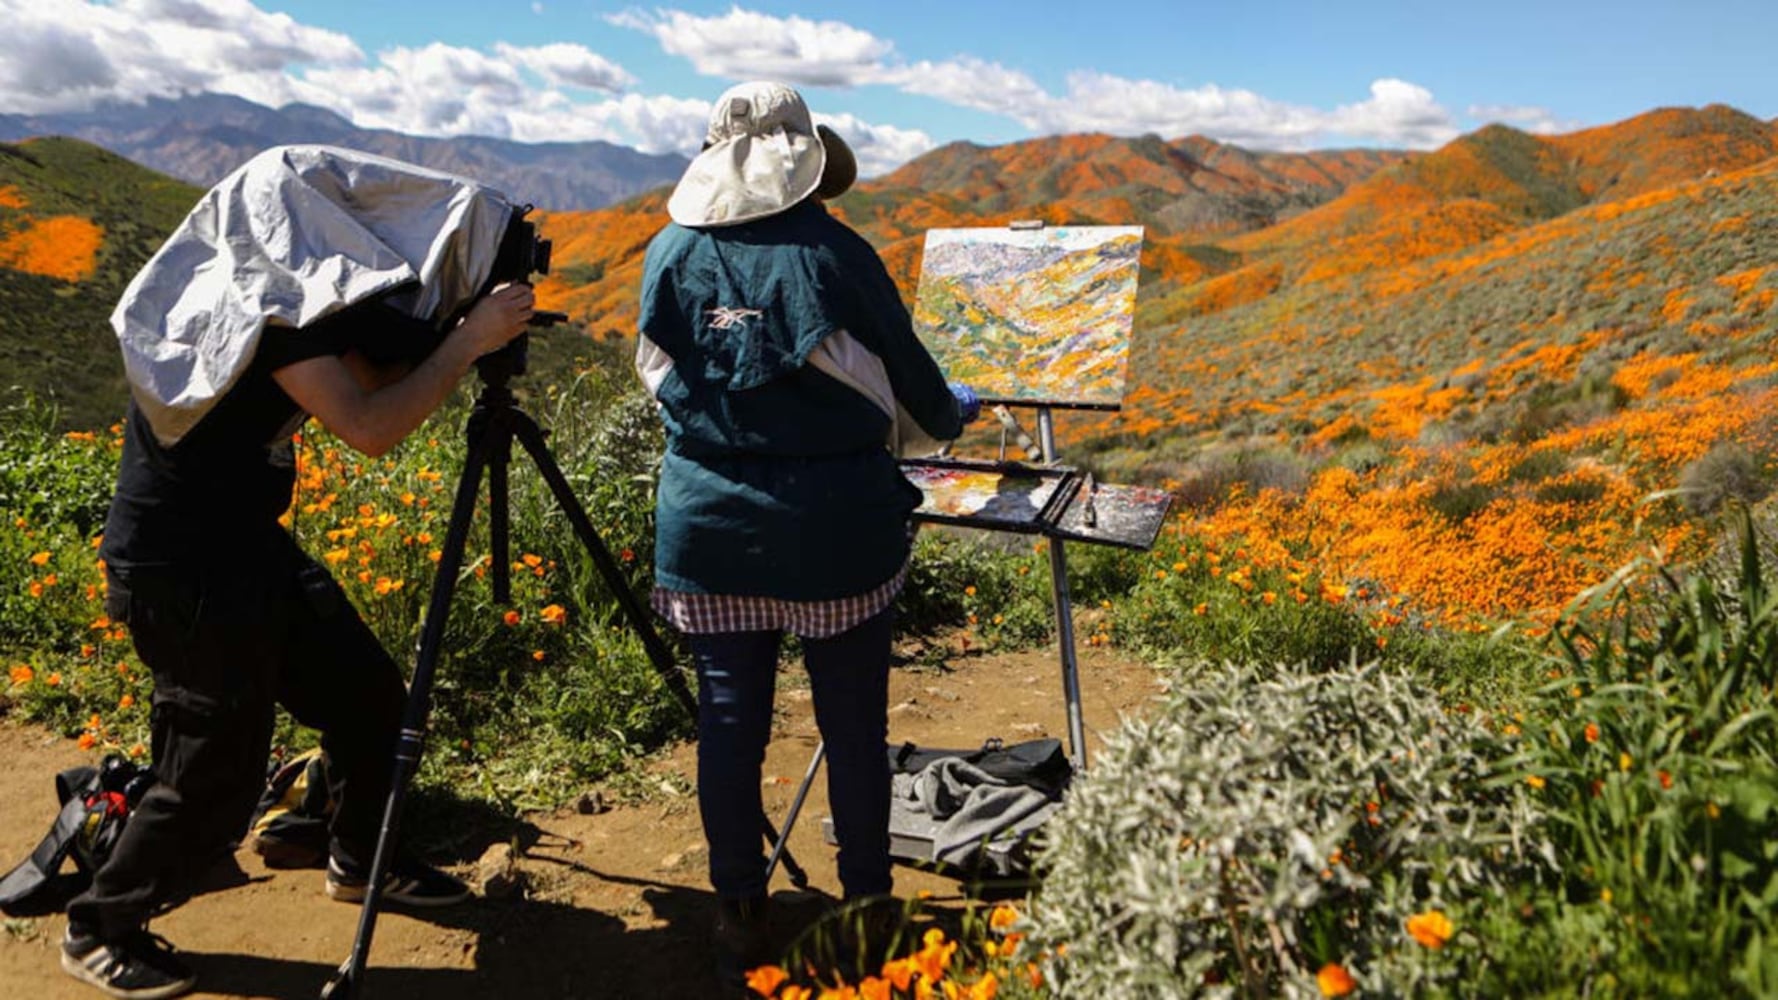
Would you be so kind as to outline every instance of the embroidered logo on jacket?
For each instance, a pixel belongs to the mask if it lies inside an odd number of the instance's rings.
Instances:
[[[706,315],[710,318],[709,327],[718,330],[727,330],[739,327],[745,330],[748,320],[762,316],[763,310],[731,307],[718,307],[707,310]]]

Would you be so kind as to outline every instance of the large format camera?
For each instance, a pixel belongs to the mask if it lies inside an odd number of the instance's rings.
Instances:
[[[552,242],[538,237],[535,224],[525,218],[534,208],[529,204],[515,207],[504,233],[487,282],[482,289],[483,295],[501,283],[531,282],[533,274],[549,274]],[[528,334],[522,334],[500,349],[476,361],[478,371],[485,381],[502,382],[511,376],[524,374],[527,367]],[[530,326],[548,327],[568,320],[566,313],[534,311]]]
[[[527,204],[514,209],[494,261],[488,287],[507,282],[530,282],[532,274],[549,274],[552,242],[538,237],[535,224],[525,219],[534,207]]]

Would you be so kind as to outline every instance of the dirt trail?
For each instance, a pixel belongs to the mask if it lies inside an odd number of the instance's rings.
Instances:
[[[706,882],[702,836],[693,795],[665,790],[649,802],[592,815],[572,811],[528,815],[508,828],[525,849],[520,865],[530,885],[524,898],[476,899],[462,907],[416,915],[388,910],[379,920],[365,996],[388,998],[668,998],[705,996],[710,990],[706,937],[715,904]],[[218,891],[207,891],[152,925],[181,949],[201,978],[198,996],[311,999],[350,949],[359,909],[326,899],[319,870],[269,871],[245,849],[212,874]],[[1054,650],[956,659],[946,671],[904,668],[891,674],[891,738],[936,746],[972,746],[993,735],[1010,741],[1066,733]],[[0,720],[0,867],[10,866],[37,842],[55,811],[52,775],[93,757],[68,741],[24,724]],[[8,920],[0,937],[0,999],[87,1000],[101,995],[61,974],[55,957],[64,919],[54,916]],[[776,821],[783,817],[817,740],[808,693],[793,666],[781,678],[776,725],[765,767],[767,808]],[[1152,668],[1100,649],[1082,652],[1083,699],[1088,730],[1110,728],[1121,714],[1140,711],[1158,689]],[[831,848],[821,841],[820,818],[827,814],[824,780],[817,781],[790,844],[817,892],[838,895]],[[955,908],[965,903],[957,881],[899,867],[897,894],[932,893],[931,905]],[[664,786],[688,789],[695,774],[695,746],[681,744],[649,766]],[[462,841],[446,862],[467,878],[484,847],[502,836],[493,825],[463,819],[464,828],[491,831]],[[781,871],[773,890],[790,889]]]

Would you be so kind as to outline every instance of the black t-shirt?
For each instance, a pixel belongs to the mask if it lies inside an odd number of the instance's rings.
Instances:
[[[340,311],[304,328],[267,327],[246,372],[195,426],[170,448],[159,443],[145,414],[132,401],[127,418],[116,493],[109,510],[101,553],[108,565],[121,569],[139,565],[229,560],[255,552],[290,505],[295,479],[294,433],[308,417],[271,376],[276,370],[297,362],[356,349],[376,362],[418,361],[439,341],[430,326],[380,304],[368,304]]]

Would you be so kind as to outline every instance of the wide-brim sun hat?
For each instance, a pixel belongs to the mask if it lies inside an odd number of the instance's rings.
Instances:
[[[703,150],[692,160],[666,205],[673,221],[686,226],[713,227],[734,225],[765,218],[785,211],[816,192],[828,199],[844,191],[856,175],[856,160],[842,139],[827,126],[816,127],[801,95],[784,84],[768,82],[752,82],[735,85],[719,97],[712,109]]]

